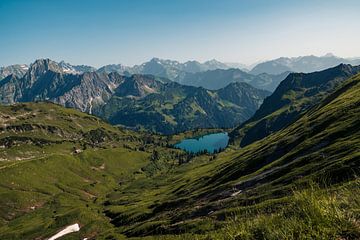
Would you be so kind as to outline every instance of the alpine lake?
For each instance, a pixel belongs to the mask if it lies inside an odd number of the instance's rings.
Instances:
[[[198,138],[193,138],[185,139],[181,141],[174,145],[177,148],[179,148],[189,153],[194,153],[194,154],[205,151],[209,153],[214,153],[223,149],[227,147],[229,141],[229,137],[227,132],[222,132],[220,133],[215,133],[202,136]]]

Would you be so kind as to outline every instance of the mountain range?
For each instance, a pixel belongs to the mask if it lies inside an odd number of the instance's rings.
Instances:
[[[99,109],[94,111],[95,114],[104,118],[113,124],[119,124],[130,127],[143,128],[160,133],[171,134],[197,128],[230,128],[236,126],[251,117],[261,104],[264,98],[270,94],[270,92],[257,89],[245,83],[232,83],[224,88],[214,91],[209,90],[199,87],[184,86],[175,82],[167,83],[163,83],[152,79],[143,75],[132,75],[132,77],[126,77],[123,83],[120,84],[114,95]]]
[[[315,55],[296,57],[291,58],[283,57],[268,61],[263,62],[256,65],[250,72],[252,74],[259,74],[263,73],[274,74],[279,74],[285,72],[301,72],[308,73],[316,71],[324,70],[338,65],[342,63],[344,64],[359,65],[360,63],[360,58],[341,58],[329,53],[323,56],[313,56]]]
[[[48,239],[56,233],[75,223],[79,223],[79,231],[65,236],[70,239],[125,239],[129,238],[166,239],[283,239],[287,237],[297,239],[359,239],[359,182],[360,166],[359,162],[360,132],[360,67],[342,64],[329,69],[312,73],[291,73],[263,103],[252,117],[229,134],[233,143],[220,153],[194,156],[170,146],[183,135],[165,136],[134,131],[111,125],[94,116],[51,103],[18,103],[8,106],[0,106],[0,239]],[[221,90],[213,91],[184,86],[177,88],[178,83],[162,81],[142,75],[124,76],[118,77],[114,84],[129,86],[111,90],[115,93],[109,97],[139,101],[162,92],[163,87],[169,95],[195,88],[201,94],[208,93],[235,102],[237,98],[237,88],[241,89],[243,83],[232,83],[231,92]],[[33,70],[31,66],[24,77],[26,87],[36,85],[36,75],[57,68],[49,61]],[[59,73],[58,82],[62,82],[60,75],[66,78],[67,74]]]
[[[230,63],[223,63],[214,59],[201,63],[197,61],[189,61],[182,63],[177,61],[154,58],[149,61],[139,65],[135,65],[131,67],[120,64],[114,64],[106,65],[97,69],[93,67],[85,65],[72,65],[63,61],[57,63],[62,69],[62,73],[75,74],[81,74],[87,72],[107,73],[116,72],[122,75],[129,76],[136,74],[152,75],[169,79],[185,85],[196,86],[200,86],[212,90],[216,90],[221,88],[232,82],[244,82],[248,83],[254,87],[270,91],[274,91],[278,84],[282,80],[291,72],[313,72],[336,66],[342,63],[347,64],[356,65],[360,64],[360,59],[353,58],[349,59],[337,57],[331,54],[319,57],[315,56],[307,56],[291,58],[282,57],[277,59],[256,64],[250,72],[244,64]],[[0,80],[11,74],[13,74],[20,78],[25,74],[29,66],[25,64],[19,64],[0,68]]]
[[[167,60],[156,58],[152,58],[151,60],[140,65],[136,65],[131,67],[124,66],[120,64],[116,65],[107,65],[98,69],[98,71],[110,73],[111,71],[115,71],[121,74],[127,75],[132,74],[148,74],[167,78],[173,80],[179,77],[184,73],[188,72],[190,73],[208,71],[206,70],[225,69],[231,68],[229,66],[214,59],[201,63],[197,61],[189,61],[182,63],[172,60]]]
[[[231,83],[236,82],[245,82],[259,89],[262,89],[273,92],[280,82],[285,79],[290,72],[284,72],[277,75],[273,75],[265,73],[254,75],[243,71],[239,69],[231,68],[233,69],[223,69],[209,70],[204,72],[190,73],[186,73],[180,77],[174,80],[185,85],[195,86],[199,86],[203,87],[207,89],[216,90],[222,88]]]
[[[93,72],[75,73],[76,69],[62,63],[57,63],[49,59],[41,59],[32,63],[22,78],[12,74],[0,81],[0,101],[4,104],[12,104],[18,102],[49,101],[90,113],[94,113],[115,124],[120,124],[132,127],[139,127],[166,134],[198,128],[233,127],[249,118],[260,105],[269,92],[257,89],[245,83],[234,83],[217,91],[212,91],[201,88],[183,86],[168,79],[158,76],[137,74],[125,76],[115,72],[108,73],[104,72]]]
[[[11,65],[6,67],[0,67],[0,80],[1,80],[6,77],[13,74],[14,75],[17,77],[21,77],[25,75],[26,71],[28,70],[28,66],[25,64],[19,64],[15,65]]]
[[[252,117],[230,133],[233,141],[239,141],[241,148],[263,138],[286,127],[291,123],[299,119],[302,115],[327,96],[347,79],[354,75],[360,73],[360,66],[353,66],[345,64],[339,64],[341,65],[318,72],[308,73],[292,73],[283,81],[279,85],[272,95],[265,99],[264,102]]]

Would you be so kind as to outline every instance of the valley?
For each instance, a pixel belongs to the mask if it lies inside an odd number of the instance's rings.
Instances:
[[[360,4],[359,0],[289,0],[285,1],[207,0],[0,0],[0,240],[360,240],[360,34],[358,30]]]
[[[173,135],[163,135],[112,125],[95,116],[48,102],[18,103],[0,107],[0,183],[0,239],[42,239],[49,238],[68,226],[79,223],[79,230],[68,234],[65,239],[141,239],[231,239],[228,234],[243,239],[265,238],[277,239],[284,235],[299,235],[305,238],[329,238],[336,237],[354,239],[360,236],[357,193],[359,184],[358,176],[359,172],[359,100],[360,78],[357,67],[340,65],[334,68],[315,73],[289,75],[264,102],[251,118],[238,127],[228,130],[231,144],[221,152],[193,154],[171,146],[187,138],[200,138],[205,135],[224,131],[218,128],[193,130]],[[130,101],[155,96],[154,92],[148,93],[148,89],[164,90],[171,97],[178,93],[177,83],[164,83],[151,78],[136,75],[131,78],[119,81],[131,86],[142,81],[150,81],[148,88],[126,88],[134,98],[126,99]],[[271,128],[272,119],[285,119],[283,124],[271,129],[271,133],[258,122],[268,118],[266,126]],[[249,142],[243,142],[255,126],[262,134]],[[278,118],[283,114],[295,111],[296,115],[290,118]],[[128,92],[116,90],[117,97],[128,96]],[[310,222],[313,229],[309,231]]]

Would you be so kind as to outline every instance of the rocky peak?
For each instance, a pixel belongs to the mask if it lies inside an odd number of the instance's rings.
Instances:
[[[61,66],[57,63],[49,59],[39,59],[37,60],[31,64],[29,69],[28,72],[33,73],[37,75],[43,74],[45,72],[50,70],[56,72],[62,72],[62,70]]]
[[[153,76],[135,74],[130,77],[126,77],[122,83],[119,86],[116,91],[116,95],[123,97],[143,97],[149,94],[153,93],[158,92],[159,89],[163,84],[155,79]]]
[[[14,64],[16,65],[12,65],[5,67],[0,67],[0,80],[3,79],[9,75],[13,74],[20,78],[24,76],[29,67],[25,64]]]

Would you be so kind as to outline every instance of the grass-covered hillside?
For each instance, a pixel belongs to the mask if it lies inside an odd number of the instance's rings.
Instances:
[[[113,124],[118,124],[137,129],[145,129],[155,132],[165,134],[173,134],[198,128],[228,128],[236,126],[251,117],[261,104],[264,98],[269,95],[269,92],[257,89],[246,83],[231,83],[227,86],[218,90],[209,90],[199,87],[186,86],[173,82],[165,84],[142,75],[134,75],[130,78],[126,78],[124,82],[118,87],[116,93],[112,96],[108,102],[99,108],[94,110],[95,114],[107,120]]]
[[[360,141],[359,123],[360,115],[360,75],[346,81],[325,99],[310,109],[300,118],[286,128],[240,150],[228,149],[209,162],[196,160],[191,164],[177,168],[167,176],[159,176],[156,180],[140,179],[123,186],[121,191],[109,195],[106,213],[112,219],[112,223],[128,236],[137,236],[190,233],[211,236],[215,239],[233,239],[234,235],[240,235],[239,239],[298,239],[319,238],[323,239],[340,238],[349,239],[360,234],[359,223],[359,199],[352,194],[358,187],[357,177],[360,171],[360,157],[359,153]],[[221,233],[221,238],[217,234],[219,228]]]
[[[120,183],[147,176],[153,176],[178,165],[177,159],[186,159],[186,155],[178,150],[169,150],[162,147],[167,141],[160,142],[161,137],[119,129],[108,124],[95,117],[72,109],[68,109],[51,103],[27,103],[0,107],[0,239],[44,239],[54,234],[66,225],[77,222],[81,225],[81,236],[97,236],[112,230],[112,226],[104,214],[103,204],[106,199],[107,194],[117,191]],[[75,234],[76,239],[80,236]]]
[[[360,202],[359,197],[360,149],[360,74],[339,84],[329,93],[310,107],[298,118],[280,130],[240,149],[236,146],[231,146],[221,153],[214,155],[202,155],[190,159],[181,151],[164,147],[173,140],[183,136],[169,137],[153,136],[121,130],[110,126],[94,117],[51,104],[28,104],[2,108],[2,140],[9,135],[18,136],[38,135],[38,139],[49,139],[54,142],[42,142],[30,140],[4,145],[0,151],[2,155],[0,182],[0,239],[43,239],[54,234],[65,226],[76,223],[80,224],[80,231],[68,235],[62,239],[143,239],[360,239]],[[50,132],[40,128],[16,130],[10,127],[20,125],[26,122],[47,126],[62,126],[64,133]],[[89,132],[101,128],[94,135]],[[17,149],[22,143],[25,150]],[[53,117],[51,121],[46,120],[46,116]],[[67,137],[65,133],[79,138]],[[107,137],[98,137],[106,133]]]
[[[360,66],[354,66],[342,64],[335,67],[318,72],[308,73],[292,73],[283,81],[282,81],[273,94],[264,100],[264,102],[251,118],[241,125],[233,130],[230,134],[233,143],[242,147],[252,143],[286,127],[290,124],[298,119],[308,110],[324,98],[333,92],[333,90],[344,82],[348,78],[360,72]]]

